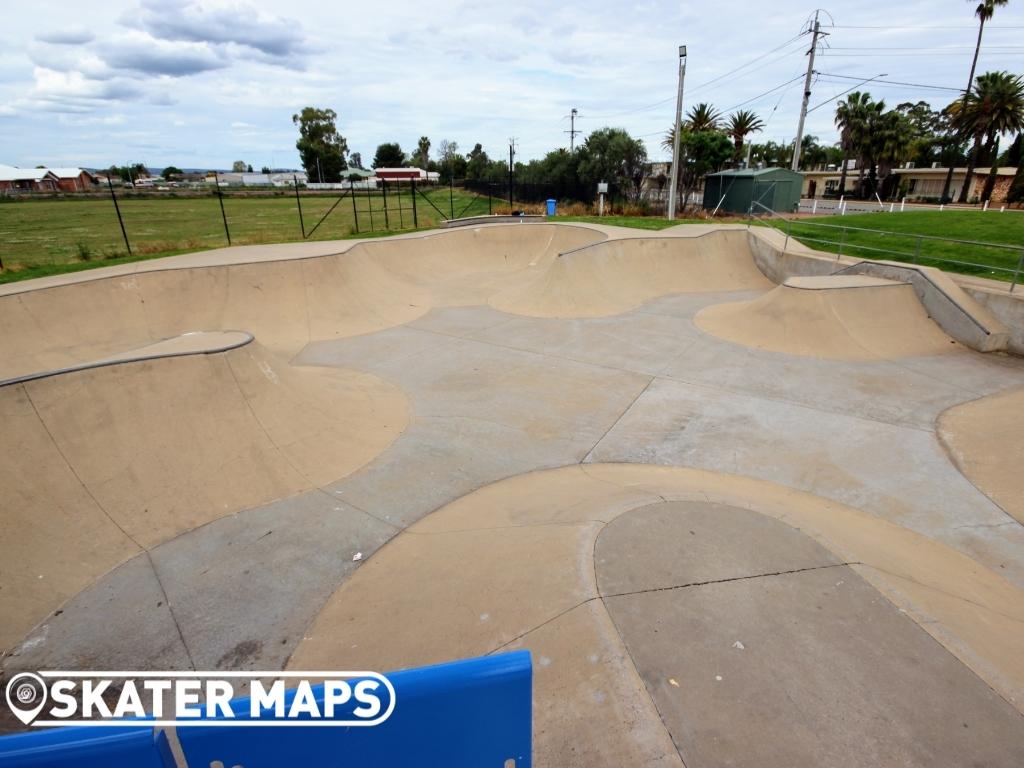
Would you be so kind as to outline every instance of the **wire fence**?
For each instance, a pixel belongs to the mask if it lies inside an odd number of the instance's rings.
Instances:
[[[99,261],[113,263],[134,259],[235,245],[333,239],[436,227],[453,218],[507,212],[507,200],[469,190],[455,182],[445,187],[415,179],[393,179],[370,182],[350,181],[333,185],[315,185],[316,189],[296,183],[285,187],[249,188],[215,183],[204,189],[137,190],[108,184],[83,194],[0,198],[0,282],[84,268]]]

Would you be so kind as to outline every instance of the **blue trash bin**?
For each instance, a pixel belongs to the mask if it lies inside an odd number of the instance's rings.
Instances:
[[[552,199],[546,200],[547,212],[547,216],[551,217],[555,216],[556,210],[556,200]]]

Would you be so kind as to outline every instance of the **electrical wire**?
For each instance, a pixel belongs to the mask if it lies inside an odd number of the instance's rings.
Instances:
[[[916,88],[920,88],[960,92],[964,89],[944,86],[912,83],[906,82],[877,79],[872,82],[879,84],[898,85]],[[821,75],[823,76],[848,80],[863,80],[864,78],[860,77],[831,73],[822,72]]]
[[[787,86],[807,76],[803,73],[779,85],[753,97],[728,108],[723,110],[723,114],[731,112],[740,107],[756,101]]]
[[[691,94],[708,86],[719,82],[733,75],[790,46],[809,33],[804,31],[776,47],[732,70],[709,80],[686,89],[687,93]],[[599,120],[622,116],[650,110],[676,100],[676,96],[674,95],[660,101],[644,106],[616,113],[593,115],[579,115],[578,119],[586,118]],[[795,52],[795,49],[783,54],[782,58]]]

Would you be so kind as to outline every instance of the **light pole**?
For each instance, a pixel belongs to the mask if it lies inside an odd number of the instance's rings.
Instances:
[[[675,220],[676,194],[679,175],[679,157],[681,133],[681,124],[687,52],[686,46],[682,44],[679,48],[679,68],[677,100],[674,127],[673,149],[671,171],[671,181],[667,216],[669,220]]]

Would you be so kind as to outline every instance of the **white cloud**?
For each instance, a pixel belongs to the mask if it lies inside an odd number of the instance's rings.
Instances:
[[[5,147],[19,163],[58,144],[68,152],[109,153],[111,161],[137,151],[149,163],[221,167],[240,156],[257,166],[297,164],[291,114],[307,104],[334,108],[351,148],[370,158],[377,144],[397,140],[408,150],[420,135],[453,139],[467,149],[479,140],[493,157],[507,154],[507,138],[517,136],[523,160],[567,144],[569,108],[579,108],[577,127],[587,132],[611,123],[644,138],[652,158],[661,156],[660,135],[672,120],[676,79],[676,46],[689,45],[686,105],[706,100],[723,109],[744,103],[769,123],[761,140],[791,141],[800,100],[800,84],[768,92],[801,74],[806,65],[804,40],[795,41],[735,74],[710,82],[797,35],[809,12],[805,3],[783,0],[770,7],[748,0],[714,8],[661,0],[624,4],[619,0],[555,3],[545,0],[520,0],[515,5],[436,0],[428,5],[408,0],[359,5],[308,0],[269,0],[168,2],[125,0],[88,7],[75,0],[53,0],[44,15],[27,6],[5,9],[7,51],[0,85]],[[960,0],[938,3],[910,0],[900,7],[881,0],[866,0],[836,10],[836,25],[816,69],[824,73],[869,77],[884,71],[895,81],[962,87],[976,31],[971,7]],[[1024,5],[1001,7],[987,30],[980,67],[1022,70],[1020,32],[999,27],[1024,26]],[[871,84],[872,92],[892,104],[923,97],[942,107],[953,92]],[[124,115],[125,123],[101,125],[86,139],[70,124],[35,115],[40,110],[64,112],[76,120]],[[807,129],[827,142],[836,139],[830,104],[810,114]],[[821,77],[811,102],[829,101],[848,86],[835,77]],[[955,29],[920,30],[921,25],[951,26]]]

